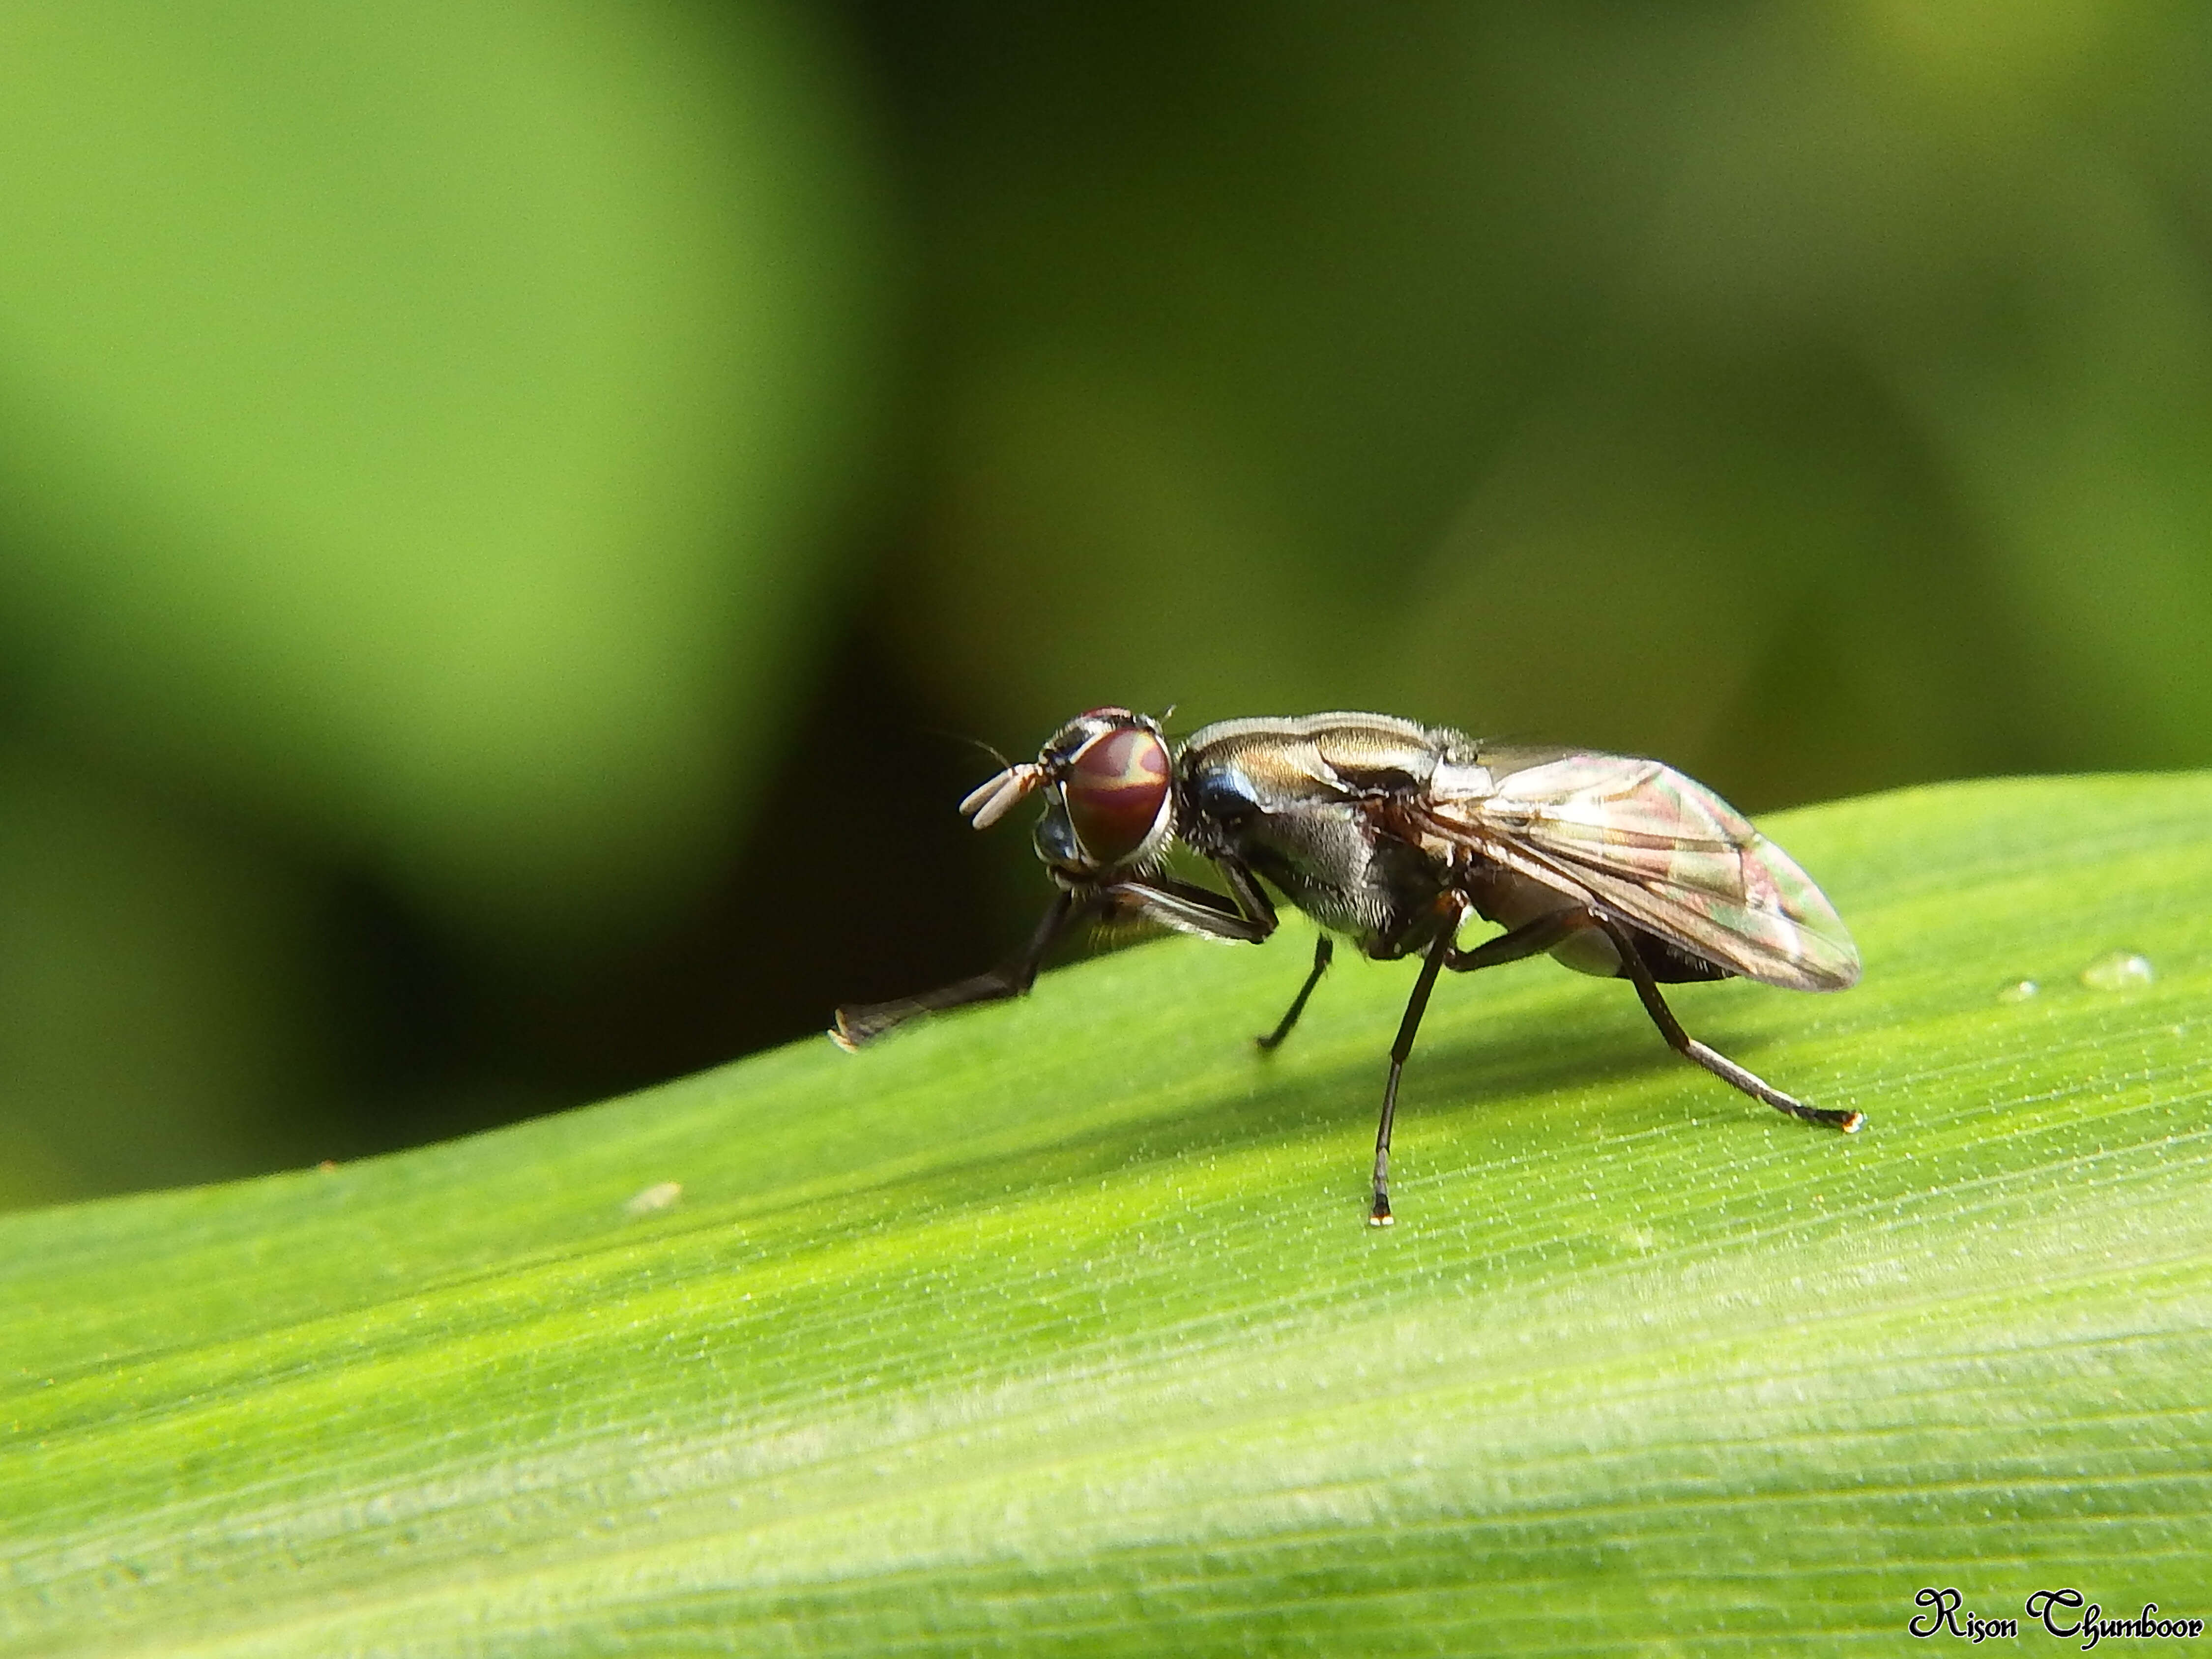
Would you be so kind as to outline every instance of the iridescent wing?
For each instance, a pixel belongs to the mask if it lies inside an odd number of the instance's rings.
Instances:
[[[1796,862],[1711,791],[1656,761],[1595,753],[1571,753],[1516,766],[1519,755],[1482,756],[1490,770],[1491,792],[1434,801],[1427,814],[1432,827],[1450,839],[1483,848],[1540,880],[1580,886],[1619,916],[1748,978],[1789,988],[1836,991],[1856,982],[1861,967],[1855,944],[1831,903]]]

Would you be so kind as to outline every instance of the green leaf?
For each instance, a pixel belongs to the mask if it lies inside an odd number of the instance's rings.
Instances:
[[[1737,982],[1680,990],[1690,1028],[1787,1088],[1869,1114],[1851,1139],[1783,1120],[1668,1054],[1624,988],[1531,964],[1441,988],[1401,1103],[1397,1228],[1365,1227],[1363,1189],[1383,1057],[1412,969],[1345,963],[1282,1054],[1251,1050],[1305,965],[1297,938],[1258,951],[1172,940],[1049,975],[1027,1003],[946,1018],[858,1058],[805,1044],[597,1109],[371,1164],[2,1219],[6,1651],[227,1654],[1545,1651],[1897,1645],[1920,1586],[1957,1585],[1967,1610],[2010,1617],[2035,1589],[2071,1584],[2112,1613],[2199,1613],[2212,1441],[2212,776],[1998,782],[1907,793],[1792,815],[1772,826],[1840,903],[1867,955],[1862,988],[1816,1000]],[[2101,989],[2080,975],[2108,951],[2140,952],[2156,977]]]

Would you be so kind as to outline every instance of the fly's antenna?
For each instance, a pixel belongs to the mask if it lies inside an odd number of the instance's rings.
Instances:
[[[966,734],[934,727],[917,728],[921,735],[982,751],[994,761],[1002,770],[1010,767],[1014,763],[994,745],[980,738]]]
[[[969,793],[959,804],[959,811],[972,820],[975,829],[987,829],[1047,781],[1045,769],[1034,763],[1011,764]]]
[[[962,799],[958,810],[980,829],[988,827],[1045,781],[1042,770],[1033,763],[1015,763],[989,743],[971,736],[934,727],[916,728],[921,735],[982,751],[998,763],[1000,769]]]

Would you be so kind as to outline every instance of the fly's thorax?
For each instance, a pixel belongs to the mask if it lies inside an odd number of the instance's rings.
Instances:
[[[1234,860],[1264,878],[1295,907],[1328,930],[1349,937],[1370,955],[1420,929],[1449,878],[1449,866],[1380,825],[1378,811],[1385,803],[1321,794],[1256,799],[1249,780],[1234,769],[1200,770],[1182,779],[1186,795],[1178,823],[1182,839],[1202,855]]]
[[[1320,800],[1345,800],[1426,789],[1440,764],[1474,760],[1474,746],[1456,733],[1379,714],[1338,711],[1310,716],[1242,720],[1215,723],[1194,732],[1177,752],[1177,770],[1188,785],[1205,789],[1207,779],[1218,779],[1269,809]]]

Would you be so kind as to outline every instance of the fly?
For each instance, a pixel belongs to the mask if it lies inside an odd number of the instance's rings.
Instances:
[[[1861,972],[1856,948],[1832,905],[1794,861],[1711,791],[1658,762],[1575,749],[1481,744],[1456,732],[1364,712],[1231,720],[1203,726],[1172,751],[1157,720],[1106,707],[1070,720],[1030,762],[1009,765],[965,798],[960,810],[983,829],[1040,791],[1046,803],[1034,844],[1059,892],[1024,947],[1000,968],[920,996],[838,1010],[832,1036],[854,1049],[921,1013],[1026,994],[1052,945],[1076,920],[1135,915],[1218,939],[1259,943],[1279,926],[1270,887],[1322,927],[1310,973],[1277,1026],[1257,1042],[1271,1051],[1287,1037],[1329,965],[1339,934],[1375,960],[1418,957],[1421,964],[1390,1053],[1373,1162],[1371,1224],[1389,1225],[1389,1158],[1400,1079],[1439,974],[1482,969],[1544,953],[1583,973],[1629,980],[1652,1022],[1674,1050],[1750,1097],[1801,1120],[1851,1133],[1864,1121],[1859,1111],[1817,1108],[1782,1091],[1686,1032],[1662,997],[1660,985],[1739,976],[1807,992],[1847,989]],[[1174,877],[1164,863],[1176,841],[1211,862],[1226,893]],[[1471,915],[1504,929],[1469,948],[1459,938]]]

